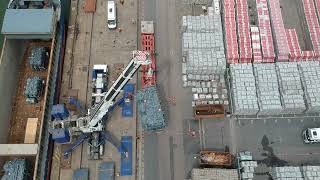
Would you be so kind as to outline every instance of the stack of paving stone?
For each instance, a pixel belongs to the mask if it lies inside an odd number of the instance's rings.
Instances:
[[[221,21],[220,16],[214,16],[211,12],[209,16],[183,16],[182,19],[182,29],[187,32],[217,32],[222,31],[221,28],[221,23],[218,21]],[[210,10],[212,9],[211,7]]]
[[[299,167],[273,167],[270,173],[271,175],[274,180],[302,180],[304,179]]]
[[[183,63],[182,61],[183,87],[192,87],[193,97],[192,105],[201,104],[223,104],[228,105],[227,93],[224,76],[226,68],[226,64],[223,41],[222,28],[219,7],[215,8],[209,8],[209,15],[203,16],[184,16],[182,19],[182,24],[183,30],[182,41]]]
[[[304,101],[304,93],[303,91],[298,68],[297,63],[293,62],[279,62],[276,64],[276,68],[279,80],[279,86],[283,108],[283,112],[286,114],[303,113],[306,109],[306,107]]]
[[[233,114],[238,115],[254,115],[258,113],[259,109],[257,101],[256,91],[255,80],[253,73],[253,71],[252,64],[230,64],[231,87],[231,91],[233,100]]]
[[[210,168],[206,169],[192,169],[192,180],[238,180],[239,178],[238,173],[236,169],[225,169]]]
[[[254,176],[254,173],[255,169],[258,165],[257,166],[257,161],[242,161],[240,162],[241,172],[241,179],[246,180],[252,180]]]
[[[192,106],[194,107],[194,106],[202,104],[224,104],[227,109],[229,104],[228,100],[228,96],[224,75],[197,75],[187,74],[189,75],[184,75],[184,79],[187,79],[184,81],[185,87],[190,87],[192,88],[193,98]]]
[[[309,180],[316,180],[320,179],[320,166],[302,166],[301,169],[304,179]]]
[[[209,75],[214,73],[215,74],[224,74],[226,65],[225,63],[225,59],[224,52],[220,51],[216,51],[213,49],[209,49],[207,50],[188,51],[186,54],[186,61],[185,70],[187,74],[203,75],[204,74]]]
[[[260,109],[259,114],[262,115],[268,115],[281,114],[282,112],[281,100],[279,90],[278,80],[276,72],[276,69],[274,64],[254,64],[254,71],[256,82],[257,94],[258,100],[258,104]]]
[[[301,68],[299,68],[301,76],[301,80],[304,88],[305,100],[305,101],[307,105],[308,112],[314,113],[315,112],[320,112],[320,69],[319,62],[317,61],[307,61],[305,62],[301,62],[299,66]]]
[[[187,51],[203,49],[204,50],[208,50],[212,49],[218,52],[219,51],[225,52],[224,51],[222,35],[221,31],[217,32],[208,32],[204,33],[198,32],[187,32],[183,33],[182,37],[183,41],[183,51],[184,53]],[[215,60],[214,58],[213,61]]]

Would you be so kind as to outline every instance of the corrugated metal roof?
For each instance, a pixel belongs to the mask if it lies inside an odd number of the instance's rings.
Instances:
[[[4,18],[2,29],[2,33],[5,34],[27,34],[25,35],[32,34],[52,34],[53,30],[54,23],[54,13],[53,9],[7,9]]]

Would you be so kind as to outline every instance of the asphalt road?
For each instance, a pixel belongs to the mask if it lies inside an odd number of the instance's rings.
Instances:
[[[145,180],[181,180],[185,178],[185,161],[183,141],[184,134],[188,133],[183,126],[184,122],[188,121],[192,115],[191,98],[191,90],[182,87],[181,75],[181,45],[179,25],[181,20],[178,14],[177,15],[178,2],[170,0],[146,0],[142,3],[143,19],[146,20],[153,20],[155,23],[156,49],[159,55],[157,57],[157,83],[161,101],[164,110],[165,110],[168,122],[168,127],[161,132],[145,135],[144,150],[144,168]],[[167,101],[168,97],[176,97],[176,105],[173,104]]]

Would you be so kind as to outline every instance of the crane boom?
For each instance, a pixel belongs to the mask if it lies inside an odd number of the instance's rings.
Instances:
[[[117,96],[125,85],[126,85],[141,65],[147,65],[151,63],[148,52],[142,51],[134,51],[133,54],[133,58],[121,74],[109,89],[108,91],[99,104],[95,106],[93,110],[91,112],[90,111],[88,125],[87,123],[88,128],[96,126],[100,120],[104,117],[112,106]]]
[[[141,65],[147,65],[151,63],[150,56],[149,52],[145,51],[133,51],[133,57],[129,63],[117,79],[112,85],[102,98],[100,102],[90,109],[87,115],[83,117],[76,118],[76,119],[72,118],[67,120],[53,121],[53,129],[60,128],[67,128],[72,131],[79,131],[83,133],[90,133],[94,132],[103,131],[104,127],[101,123],[103,118],[112,108],[116,99],[116,98],[122,89],[128,82],[133,76]]]

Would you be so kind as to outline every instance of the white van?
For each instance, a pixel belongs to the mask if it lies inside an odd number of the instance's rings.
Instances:
[[[303,130],[303,134],[302,134],[304,142],[307,144],[318,143],[320,143],[320,128],[307,128],[304,132]]]
[[[116,9],[116,5],[114,1],[108,1],[107,8],[108,13],[107,14],[107,20],[108,28],[111,29],[116,29],[117,25]]]

